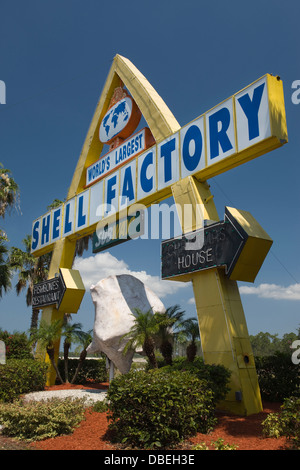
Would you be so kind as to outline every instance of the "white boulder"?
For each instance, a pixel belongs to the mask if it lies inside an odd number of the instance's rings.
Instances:
[[[125,355],[123,352],[128,339],[121,337],[129,332],[134,323],[134,318],[135,308],[145,312],[150,310],[163,313],[165,312],[165,307],[155,293],[139,280],[133,276],[129,275],[115,275],[101,280],[95,286],[91,286],[90,290],[95,309],[95,314],[93,340],[87,349],[87,353],[103,352],[114,365],[118,368],[121,373],[127,373],[130,369],[134,353],[131,349]]]

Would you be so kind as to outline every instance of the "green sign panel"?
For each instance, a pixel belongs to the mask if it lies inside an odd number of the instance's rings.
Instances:
[[[103,227],[99,228],[94,232],[92,241],[92,245],[93,253],[97,253],[131,239],[133,239],[143,235],[144,231],[144,211],[138,211],[135,215],[129,216],[120,220],[118,220],[110,224],[107,224]]]

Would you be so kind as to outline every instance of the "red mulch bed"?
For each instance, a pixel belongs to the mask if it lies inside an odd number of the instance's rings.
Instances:
[[[246,417],[242,417],[226,413],[217,413],[218,422],[212,433],[208,434],[198,434],[179,446],[178,449],[183,450],[190,450],[193,445],[204,442],[213,449],[215,448],[210,444],[221,437],[227,444],[238,446],[238,450],[286,450],[288,447],[286,438],[264,438],[262,434],[262,422],[270,412],[278,412],[280,409],[280,404],[268,403],[264,403],[264,410],[260,413]],[[105,413],[92,412],[89,408],[85,414],[85,418],[81,423],[79,427],[74,430],[73,434],[61,436],[37,442],[31,443],[29,447],[39,450],[119,450],[120,447],[110,442],[107,432],[108,428],[108,424]],[[72,388],[77,389],[93,388],[102,389],[107,388],[108,384],[69,385],[58,385],[46,388],[47,390],[64,389]]]
[[[91,382],[84,385],[80,384],[63,384],[59,385],[47,386],[45,388],[46,391],[51,390],[64,390],[73,389],[71,390],[80,389],[103,389],[107,390],[109,386],[109,382],[97,383]]]

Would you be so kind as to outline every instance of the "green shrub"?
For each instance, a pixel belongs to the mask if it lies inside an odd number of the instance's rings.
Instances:
[[[83,362],[82,367],[79,372],[76,380],[76,384],[84,384],[88,382],[108,382],[108,376],[106,366],[106,360],[101,358],[102,359],[87,359]],[[71,381],[75,373],[79,360],[80,359],[69,359],[68,362],[69,380]],[[59,358],[58,363],[58,368],[63,380],[65,375],[64,372],[64,360]]]
[[[5,435],[29,441],[35,441],[57,436],[63,434],[71,434],[75,426],[79,425],[84,416],[84,401],[81,399],[66,399],[62,400],[55,398],[54,399],[43,401],[21,402],[17,402],[10,404],[0,404],[0,423],[4,426],[3,433]]]
[[[214,412],[213,393],[209,388],[206,381],[200,380],[191,373],[179,371],[167,372],[159,369],[147,372],[143,371],[133,371],[128,374],[117,377],[111,382],[107,397],[109,404],[108,418],[110,422],[109,427],[114,433],[116,441],[142,448],[162,448],[175,445],[183,439],[198,432],[207,433],[215,423]]]
[[[238,446],[229,444],[225,442],[222,438],[220,438],[210,444],[214,446],[214,450],[237,450],[238,448]],[[204,443],[206,442],[202,442],[192,447],[192,450],[212,450]]]
[[[15,400],[22,394],[40,390],[44,390],[46,382],[46,373],[49,366],[34,359],[10,359],[4,364],[0,364],[0,401],[7,402]]]
[[[148,369],[147,364],[146,362],[132,362],[131,369],[129,370],[134,371],[144,370]]]
[[[5,331],[0,330],[0,340],[4,341],[6,348],[6,359],[32,359],[33,357],[31,351],[31,345],[29,339],[25,333],[16,332],[12,333]]]
[[[100,399],[99,401],[97,401],[93,404],[92,408],[94,412],[98,412],[100,413],[108,411],[108,404],[106,400],[101,401]]]
[[[300,398],[296,397],[292,397],[285,399],[281,408],[282,409],[281,413],[270,413],[267,418],[263,422],[263,432],[265,436],[272,437],[277,437],[284,436],[288,438],[291,443],[292,448],[300,450]]]
[[[231,372],[222,365],[214,364],[205,364],[202,358],[198,357],[197,356],[193,362],[188,362],[186,358],[183,357],[179,358],[174,358],[172,366],[167,366],[163,367],[163,370],[170,371],[174,370],[183,371],[188,371],[196,375],[200,380],[205,379],[208,383],[210,387],[214,394],[214,399],[215,403],[225,398],[230,389],[228,384],[229,384]]]
[[[291,354],[277,352],[277,353],[272,356],[256,357],[255,361],[259,384],[262,398],[267,401],[276,402],[283,402],[284,399],[293,396],[300,396],[300,370],[299,366],[292,363]]]

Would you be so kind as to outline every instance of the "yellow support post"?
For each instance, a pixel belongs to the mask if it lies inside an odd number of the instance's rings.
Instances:
[[[253,355],[241,299],[236,281],[227,278],[223,268],[211,268],[203,271],[192,273],[188,277],[184,276],[185,281],[192,280],[204,360],[207,364],[222,364],[231,371],[230,391],[224,401],[219,403],[218,407],[240,415],[249,415],[262,411],[262,404]],[[181,215],[184,214],[185,204],[192,204],[194,208],[202,207],[203,218],[207,220],[220,220],[207,183],[201,183],[193,177],[188,177],[171,186],[175,203],[181,207]],[[185,233],[200,228],[195,217],[190,227],[182,227]],[[180,276],[176,280],[180,280]]]

